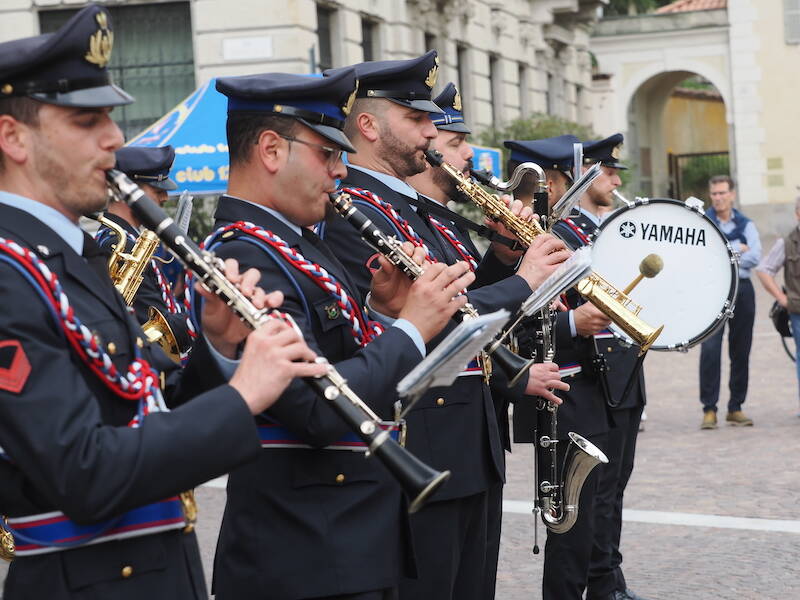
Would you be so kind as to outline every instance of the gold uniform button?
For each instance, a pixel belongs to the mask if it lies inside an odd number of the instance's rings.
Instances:
[[[612,347],[608,347],[607,350],[608,352],[612,352],[612,350],[613,352]]]
[[[335,482],[340,484],[343,483],[345,479],[345,475],[341,473],[335,477]]]
[[[116,353],[117,348],[114,342],[109,342],[107,346],[107,349],[108,353],[112,355]]]
[[[445,404],[445,400],[443,397],[439,397],[436,401],[436,402],[438,406],[442,406]]]
[[[121,576],[124,578],[129,578],[133,573],[133,569],[131,566],[127,565],[128,566],[124,566],[121,570]]]
[[[140,348],[142,348],[144,345],[142,338],[138,337],[136,339],[136,345]]]

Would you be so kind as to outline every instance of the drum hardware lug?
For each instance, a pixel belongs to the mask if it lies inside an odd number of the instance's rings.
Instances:
[[[650,201],[650,198],[648,197],[637,197],[636,200],[641,202],[641,205],[648,205]]]

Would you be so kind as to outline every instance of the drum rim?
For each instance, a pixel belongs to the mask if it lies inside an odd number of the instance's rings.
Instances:
[[[720,312],[711,324],[699,334],[679,344],[659,345],[657,341],[650,347],[651,350],[667,352],[674,351],[684,352],[702,342],[716,332],[731,316],[735,307],[735,302],[738,292],[739,281],[738,270],[738,261],[728,239],[718,226],[701,209],[690,206],[679,200],[668,198],[657,198],[637,197],[631,204],[623,206],[609,214],[598,227],[598,231],[592,243],[592,247],[597,242],[608,224],[627,211],[650,204],[668,204],[678,206],[696,214],[707,221],[721,238],[725,244],[730,258],[731,280],[727,297]]]

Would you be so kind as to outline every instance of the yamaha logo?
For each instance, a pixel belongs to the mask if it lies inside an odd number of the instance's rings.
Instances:
[[[619,229],[620,235],[624,238],[632,238],[636,233],[636,225],[630,221],[626,221],[620,224]]]
[[[706,246],[706,235],[703,228],[684,227],[676,225],[668,225],[643,222],[639,224],[629,221],[624,221],[619,226],[619,233],[622,238],[629,239],[636,237],[639,232],[641,233],[640,239],[644,241],[663,242],[674,244],[698,246]]]

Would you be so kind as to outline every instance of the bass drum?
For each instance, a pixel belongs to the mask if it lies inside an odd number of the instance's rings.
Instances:
[[[592,268],[621,289],[639,274],[639,264],[648,254],[656,254],[663,259],[663,270],[653,278],[642,280],[631,293],[632,300],[643,307],[639,315],[645,322],[655,327],[664,324],[664,329],[651,349],[665,351],[685,351],[706,338],[719,328],[732,314],[738,286],[738,258],[724,234],[698,207],[670,199],[637,198],[632,205],[617,210],[606,218],[593,245]],[[612,323],[611,327],[620,338],[628,337]]]

